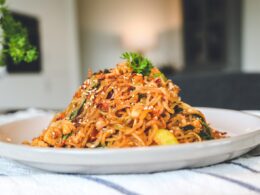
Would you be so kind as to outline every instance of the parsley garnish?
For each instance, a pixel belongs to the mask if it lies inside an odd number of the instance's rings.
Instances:
[[[132,52],[126,52],[121,55],[121,58],[127,60],[129,62],[130,66],[133,70],[135,73],[139,73],[145,76],[148,76],[150,74],[151,70],[153,67],[152,63],[146,58],[144,57],[140,54]]]

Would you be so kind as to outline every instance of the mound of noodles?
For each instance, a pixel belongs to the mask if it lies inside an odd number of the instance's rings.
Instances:
[[[166,78],[157,68],[152,68],[151,73],[147,76],[135,73],[126,61],[118,65],[113,69],[101,71],[93,74],[89,74],[88,78],[77,90],[70,104],[63,112],[56,114],[52,121],[39,137],[33,139],[30,145],[34,146],[49,147],[88,148],[107,147],[112,148],[162,145],[167,144],[167,139],[175,139],[174,143],[188,143],[225,137],[225,133],[215,130],[208,125],[203,114],[196,109],[181,101],[179,96],[180,88],[171,81]],[[157,135],[163,130],[164,133]]]

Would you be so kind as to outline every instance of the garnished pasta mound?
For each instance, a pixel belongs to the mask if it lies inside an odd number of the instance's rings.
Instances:
[[[205,140],[217,139],[225,137],[225,133],[217,131],[208,125],[203,114],[198,110],[181,101],[179,94],[179,87],[169,80],[145,58],[137,54],[131,53],[125,53],[123,57],[126,61],[117,65],[116,68],[102,71],[89,75],[87,79],[79,88],[76,92],[69,106],[62,112],[57,114],[46,129],[42,133],[39,137],[35,138],[29,144],[33,146],[48,147],[87,148],[107,147],[111,148],[132,147],[175,144],[184,143],[199,142]]]

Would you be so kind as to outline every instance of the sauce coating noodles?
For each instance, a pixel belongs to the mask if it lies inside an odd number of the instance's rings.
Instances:
[[[116,68],[102,71],[90,75],[84,83],[77,90],[70,104],[63,112],[56,114],[48,127],[44,130],[40,136],[34,139],[29,144],[33,146],[49,147],[88,148],[106,147],[111,148],[163,145],[164,141],[159,139],[170,139],[169,135],[173,137],[176,141],[170,143],[184,143],[199,142],[205,140],[217,139],[225,137],[225,133],[220,132],[210,127],[207,123],[203,114],[198,110],[183,102],[179,96],[180,88],[169,80],[156,68],[152,68],[151,73],[147,76],[135,73],[126,61],[125,63],[118,64]],[[163,129],[171,134],[164,133],[161,137],[157,136],[158,132]]]

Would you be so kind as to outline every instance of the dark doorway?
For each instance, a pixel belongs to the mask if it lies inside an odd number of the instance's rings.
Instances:
[[[184,44],[185,66],[185,71],[188,72],[221,71],[240,71],[241,65],[241,4],[241,0],[183,0],[184,26]]]

